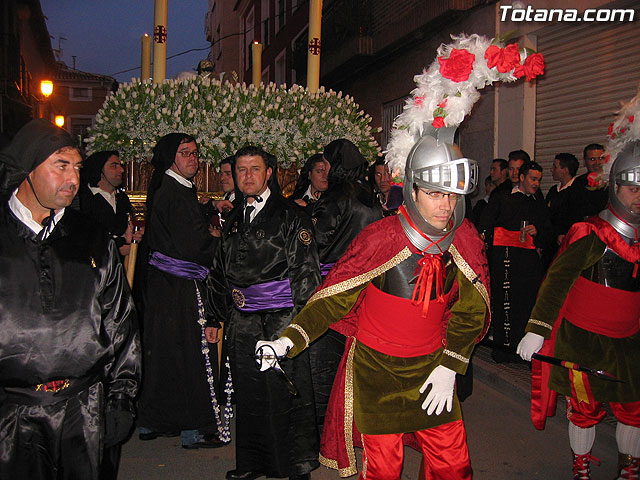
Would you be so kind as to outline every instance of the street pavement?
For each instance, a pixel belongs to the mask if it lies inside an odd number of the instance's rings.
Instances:
[[[559,402],[556,416],[549,419],[545,430],[537,431],[532,425],[529,415],[529,370],[526,364],[495,364],[490,358],[490,349],[479,345],[474,356],[474,393],[462,405],[467,431],[470,454],[475,479],[524,479],[547,480],[571,479],[571,453],[569,447],[564,405]],[[119,480],[223,480],[227,470],[233,469],[235,448],[233,444],[217,449],[186,450],[181,448],[179,437],[142,442],[134,435],[123,447]],[[615,440],[615,423],[611,418],[596,427],[598,432],[593,453],[603,463],[592,468],[593,480],[614,478],[617,459]],[[417,480],[421,456],[406,446],[402,480]],[[321,466],[311,474],[312,480],[336,480],[340,478],[336,471]],[[357,457],[360,465],[361,453],[357,448]]]

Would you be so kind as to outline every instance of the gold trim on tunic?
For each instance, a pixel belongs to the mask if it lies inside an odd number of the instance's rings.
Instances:
[[[553,326],[545,322],[535,319],[529,319],[529,323],[541,326],[551,330],[553,329]]]
[[[454,245],[450,244],[449,250],[456,265],[465,276],[479,292],[486,304],[489,315],[489,321],[491,318],[490,297],[486,287],[483,282],[478,280],[478,276],[462,256]]]
[[[310,341],[310,339],[306,331],[300,325],[292,323],[288,326],[290,327],[297,331],[303,338],[305,342],[305,349],[309,347]]]
[[[466,364],[470,363],[469,362],[469,359],[453,351],[444,348],[443,353],[460,361]]]
[[[308,303],[344,292],[372,280],[388,270],[394,267],[411,256],[411,252],[408,247],[406,247],[385,263],[369,271],[325,288],[317,292],[309,299]]]

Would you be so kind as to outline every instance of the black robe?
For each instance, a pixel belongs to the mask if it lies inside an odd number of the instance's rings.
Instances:
[[[318,466],[319,440],[316,425],[308,355],[301,355],[295,359],[282,361],[281,365],[297,388],[298,396],[292,396],[280,374],[272,370],[260,372],[253,357],[257,340],[275,340],[289,324],[294,315],[301,309],[320,282],[318,257],[310,218],[295,205],[272,190],[264,206],[247,227],[243,222],[243,209],[240,205],[231,212],[224,225],[221,246],[215,267],[210,277],[214,294],[210,299],[210,305],[219,321],[226,321],[226,346],[230,358],[236,407],[236,466],[237,470],[262,472],[269,477],[285,477],[309,472]],[[262,283],[289,279],[294,307],[262,310],[252,313],[243,312],[232,306],[230,285],[243,288]]]
[[[104,197],[99,193],[93,194],[88,188],[81,193],[80,204],[81,211],[94,220],[99,225],[108,231],[114,238],[118,247],[124,245],[125,241],[123,236],[128,226],[129,217],[128,216],[132,211],[132,206],[126,193],[122,191],[116,191],[115,197],[116,203],[116,212]]]
[[[314,223],[320,261],[321,264],[333,264],[341,257],[354,238],[368,225],[384,217],[381,204],[366,186],[357,182],[340,184],[324,193],[314,205],[312,214]],[[318,428],[321,433],[331,391],[337,370],[343,354],[346,338],[335,330],[329,329],[325,334],[314,342],[309,350]]]
[[[609,196],[609,189],[605,187],[596,188],[588,187],[588,173],[577,176],[572,185],[574,190],[570,206],[571,211],[575,213],[578,221],[583,221],[590,216],[595,215],[606,208]]]
[[[197,429],[204,433],[216,433],[216,425],[205,366],[205,358],[201,350],[202,331],[199,323],[196,284],[204,301],[206,293],[202,282],[178,277],[148,265],[146,279],[145,311],[143,332],[144,372],[142,393],[139,402],[139,425],[158,432],[168,432]],[[155,193],[152,210],[146,224],[145,239],[151,252],[156,251],[170,257],[196,263],[203,266],[211,266],[218,240],[209,234],[207,221],[202,214],[195,190],[182,185],[166,174],[161,186]],[[216,373],[217,356],[210,353],[210,360]]]
[[[133,304],[115,245],[102,231],[97,231],[85,217],[73,209],[67,209],[46,240],[38,241],[34,233],[15,216],[4,202],[0,210],[0,479],[45,479],[68,478],[97,479],[104,431],[104,403],[132,401],[137,392],[140,378],[140,349]],[[69,378],[69,386],[54,393],[36,393],[35,385]]]
[[[359,182],[341,184],[330,189],[322,195],[318,201],[314,203],[312,214],[314,221],[320,263],[325,264],[335,263],[342,255],[352,241],[364,227],[378,220],[383,218],[382,208],[371,192]]]
[[[537,249],[546,249],[553,239],[553,229],[550,219],[548,209],[543,200],[517,192],[516,193],[492,195],[482,214],[479,224],[479,230],[485,232],[485,240],[492,246],[494,227],[501,227],[511,231],[519,231],[521,221],[526,220],[536,226],[537,234],[532,238],[536,249],[528,249],[493,245],[490,251],[489,262],[491,276],[492,316],[492,328],[494,344],[513,353],[522,337],[543,276],[543,265]]]

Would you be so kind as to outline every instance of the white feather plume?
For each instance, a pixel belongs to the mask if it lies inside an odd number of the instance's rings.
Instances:
[[[436,112],[440,114],[446,127],[458,126],[470,112],[474,104],[480,97],[478,90],[497,81],[512,82],[517,80],[513,70],[503,73],[499,72],[496,66],[489,68],[485,55],[486,49],[493,45],[504,48],[504,42],[475,34],[470,35],[452,35],[453,44],[441,44],[437,50],[437,57],[428,68],[414,78],[416,86],[407,100],[401,114],[395,119],[386,153],[386,160],[391,172],[396,176],[403,176],[407,157],[411,149],[422,133],[424,124],[433,124]],[[454,48],[460,50],[465,50],[474,55],[473,68],[467,80],[456,82],[442,76],[438,57],[448,58]],[[520,64],[524,63],[527,57],[527,50],[520,49]]]
[[[627,143],[640,140],[640,84],[635,97],[626,103],[621,103],[621,107],[617,113],[616,118],[609,128],[609,139],[605,148],[606,150],[607,160],[603,167],[603,171],[598,180],[601,182],[607,182],[613,161]]]

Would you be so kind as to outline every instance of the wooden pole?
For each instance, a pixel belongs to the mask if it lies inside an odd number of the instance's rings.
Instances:
[[[127,257],[127,266],[126,271],[127,279],[130,288],[133,288],[133,284],[135,272],[135,268],[138,248],[138,243],[131,243],[130,248],[129,254]]]
[[[309,25],[308,48],[307,75],[307,88],[311,93],[315,93],[319,87],[320,65],[321,41],[322,0],[310,0],[309,9]]]
[[[166,55],[167,33],[167,4],[168,0],[155,0],[154,25],[153,72],[153,83],[161,83],[166,77]]]
[[[141,38],[141,80],[143,81],[151,78],[151,37],[145,33]]]
[[[254,41],[252,45],[252,83],[256,86],[260,85],[261,81],[261,66],[262,48],[262,44],[256,41]]]

